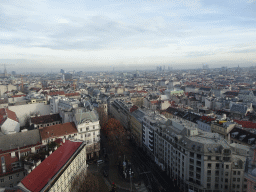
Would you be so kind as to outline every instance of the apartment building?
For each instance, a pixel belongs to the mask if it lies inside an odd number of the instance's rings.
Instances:
[[[126,102],[123,100],[119,100],[117,99],[113,101],[110,106],[110,114],[112,114],[115,118],[115,119],[119,120],[126,130],[130,128],[129,116],[130,108],[132,107],[132,103],[130,102]]]
[[[45,127],[54,125],[59,124],[63,121],[62,120],[59,114],[52,114],[52,115],[36,116],[34,117],[33,115],[30,119],[30,126],[33,126],[35,128]]]
[[[247,192],[256,192],[256,147],[254,146],[250,148],[251,157],[249,158],[247,158],[245,169],[245,172],[244,177],[245,183],[247,180]]]
[[[131,111],[130,117],[130,121],[131,135],[131,139],[138,145],[136,146],[142,147],[142,121],[145,114],[141,109],[138,109],[136,110],[132,112]]]
[[[63,192],[67,192],[71,191],[71,184],[78,174],[79,175],[83,170],[85,174],[87,170],[86,161],[86,146],[85,142],[64,140],[64,144],[55,151],[22,180],[17,186],[23,191],[30,192],[44,191],[55,192],[59,191]]]
[[[0,141],[0,163],[1,161],[0,168],[0,188],[11,187],[15,186],[26,176],[27,172],[24,168],[24,164],[23,161],[24,157],[30,154],[37,153],[40,148],[41,148],[42,144],[40,138],[39,129],[29,131],[23,130],[22,132],[11,134],[1,136]]]
[[[154,138],[155,134],[154,133],[159,125],[166,124],[164,123],[168,120],[167,119],[165,116],[151,112],[148,112],[144,117],[142,121],[142,146],[145,151],[150,155],[151,155],[154,160]]]
[[[99,156],[100,146],[100,130],[101,128],[99,123],[99,119],[97,114],[96,111],[88,111],[86,112],[80,111],[80,113],[76,113],[74,116],[74,119],[73,119],[77,129],[77,135],[75,138],[86,142],[87,154],[87,159],[91,159],[93,157]]]
[[[196,124],[182,119],[175,118],[165,122],[165,124],[159,125],[156,128],[154,132],[154,148],[153,153],[155,160],[155,162],[173,178],[177,179],[179,186],[185,191],[191,190],[198,192],[232,191],[246,192],[247,183],[244,180],[244,169],[246,158],[249,154],[249,148],[245,146],[237,144],[230,145],[226,140],[221,137],[216,133],[205,132],[198,129]]]
[[[76,138],[76,137],[78,133],[76,126],[74,122],[68,122],[68,123],[52,125],[52,126],[45,127],[39,128],[42,144],[46,145],[47,144],[51,142],[53,142],[57,139],[67,139]]]
[[[216,133],[217,133],[223,137],[224,139],[228,140],[228,136],[230,132],[236,125],[236,123],[232,122],[222,121],[216,120],[211,123],[211,132]]]
[[[211,132],[211,121],[213,121],[216,119],[207,116],[203,116],[197,121],[198,127],[198,128],[202,130],[202,131]]]

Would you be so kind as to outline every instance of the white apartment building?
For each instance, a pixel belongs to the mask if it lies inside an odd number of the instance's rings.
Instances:
[[[158,123],[154,132],[154,154],[155,162],[164,170],[174,178],[177,179],[178,183],[183,190],[186,191],[190,190],[196,192],[213,192],[217,191],[246,192],[246,182],[244,182],[244,167],[246,158],[249,154],[249,148],[241,145],[230,145],[216,133],[211,133],[200,131],[194,123],[180,119],[171,119],[170,123],[167,121],[164,123]]]
[[[75,138],[86,142],[87,154],[87,158],[89,159],[95,156],[97,156],[99,155],[100,147],[100,130],[101,128],[99,122],[98,116],[96,112],[97,111],[91,111],[83,112],[81,111],[80,113],[76,113],[74,116],[74,122],[76,126],[78,132]]]
[[[155,134],[154,133],[157,128],[158,125],[160,124],[164,124],[167,120],[167,118],[162,115],[151,112],[144,116],[143,120],[142,121],[142,146],[149,154],[153,155],[154,153],[154,138]]]

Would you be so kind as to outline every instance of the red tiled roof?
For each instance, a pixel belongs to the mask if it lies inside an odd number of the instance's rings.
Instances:
[[[233,121],[239,124],[243,126],[241,127],[248,128],[256,128],[256,123],[254,123],[250,121],[245,121],[235,120]]]
[[[11,96],[12,98],[21,97],[25,97],[27,95],[15,95]]]
[[[133,105],[130,110],[131,113],[138,109],[139,108],[135,105]]]
[[[49,138],[53,138],[62,136],[76,133],[78,132],[74,123],[75,122],[69,122],[67,123],[62,124],[58,124],[51,126],[47,127],[39,128],[39,130],[42,140]]]
[[[215,120],[215,118],[212,118],[208,116],[203,116],[200,118],[203,122],[204,121],[210,122]]]
[[[15,113],[15,112],[12,111],[7,108],[1,108],[0,111],[0,124],[2,124],[7,118],[7,117],[17,122],[19,122],[17,117]]]
[[[65,94],[66,97],[75,96],[79,96],[81,94],[79,93],[75,92],[77,93],[69,93]]]
[[[66,141],[66,142],[55,151],[38,166],[29,174],[23,179],[22,179],[21,183],[29,190],[34,192],[38,192],[47,185],[48,181],[49,181],[53,178],[55,174],[57,174],[70,158],[76,151],[80,146],[83,142],[74,142],[67,140]]]
[[[63,91],[59,91],[49,92],[49,93],[45,91],[45,92],[42,93],[52,96],[63,95],[65,95],[65,92]]]
[[[158,104],[158,100],[149,101],[152,103],[150,104]]]
[[[49,123],[57,121],[60,121],[61,119],[59,114],[53,114],[51,115],[46,115],[42,116],[34,117],[31,118],[31,123],[36,124],[42,124]]]
[[[12,111],[7,108],[6,107],[6,111],[8,118],[9,118],[17,122],[19,122],[15,112]]]

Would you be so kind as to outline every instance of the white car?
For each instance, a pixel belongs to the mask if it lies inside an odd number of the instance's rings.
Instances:
[[[99,165],[105,162],[102,160],[98,160],[97,163],[97,165]]]

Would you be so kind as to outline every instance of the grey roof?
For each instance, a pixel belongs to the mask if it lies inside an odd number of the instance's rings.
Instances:
[[[20,132],[12,134],[5,135],[0,137],[0,148],[3,152],[4,151],[20,147],[20,148],[29,145],[33,145],[37,144],[41,142],[40,134],[38,129],[33,129],[35,130],[32,130],[24,132]]]
[[[146,114],[142,111],[138,109],[139,110],[134,110],[136,111],[132,112],[132,114],[137,120],[141,122],[143,118],[145,115]]]
[[[97,116],[96,111],[87,111],[89,112],[84,112],[75,114],[75,118],[77,123],[80,124],[85,122],[86,121],[91,121],[93,122],[98,121],[98,114]]]
[[[237,104],[233,104],[231,107],[230,112],[244,114],[246,114],[247,110],[247,106],[245,105]]]

